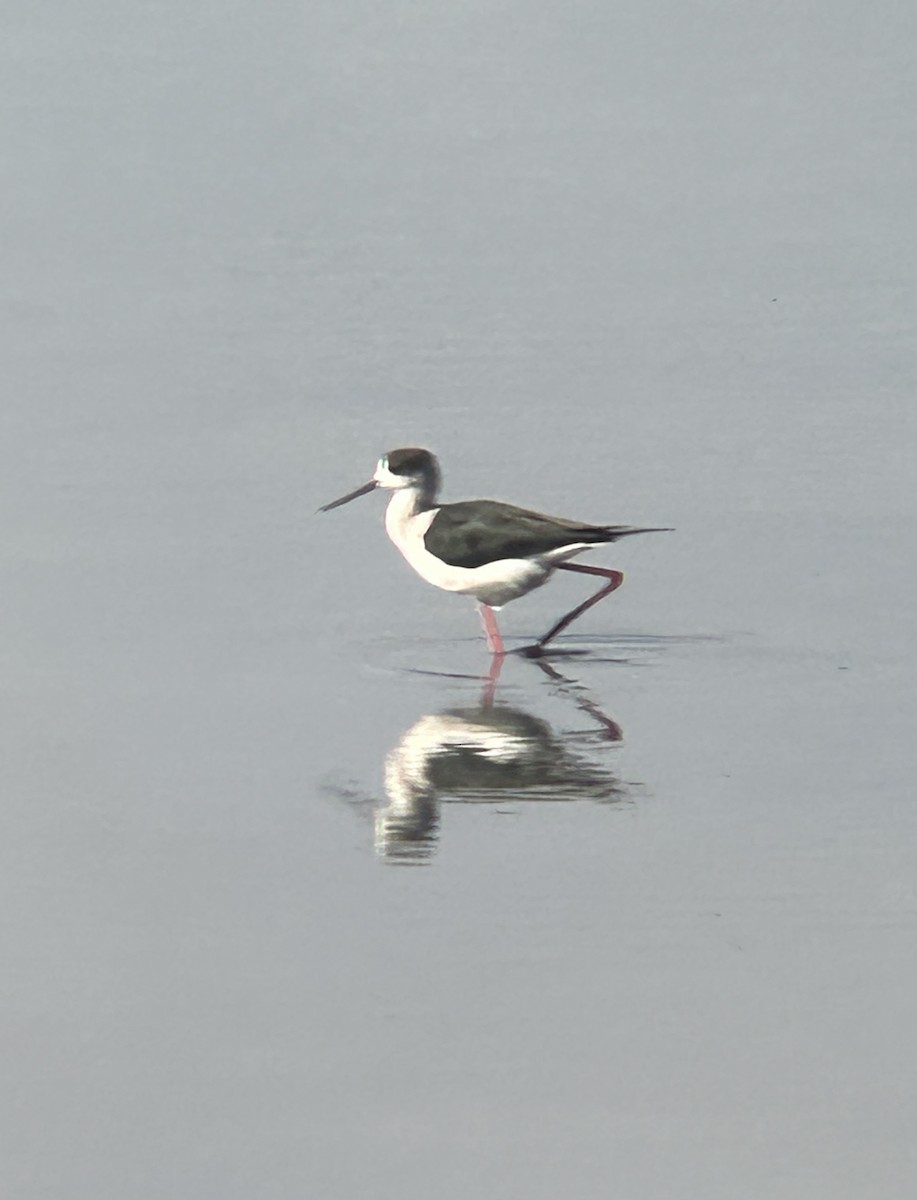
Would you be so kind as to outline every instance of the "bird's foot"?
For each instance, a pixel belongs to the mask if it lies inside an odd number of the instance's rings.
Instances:
[[[532,659],[542,658],[546,652],[546,648],[538,642],[527,646],[519,647],[517,652],[523,656]]]
[[[516,648],[516,654],[520,654],[527,659],[539,659],[544,658],[546,651],[544,646],[539,642],[533,642],[531,646],[521,646]]]
[[[515,652],[527,658],[536,660],[548,657],[578,657],[586,655],[590,652],[585,649],[563,649],[538,642],[528,646],[519,647]]]

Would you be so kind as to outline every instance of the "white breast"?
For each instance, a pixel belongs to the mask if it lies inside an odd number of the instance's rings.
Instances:
[[[451,566],[430,553],[424,543],[424,537],[438,511],[434,509],[417,512],[413,493],[407,488],[394,492],[385,514],[385,526],[389,537],[415,571],[429,583],[444,590],[471,595],[491,606],[497,608],[543,584],[551,575],[551,568],[545,563],[523,559],[504,559],[473,568]]]

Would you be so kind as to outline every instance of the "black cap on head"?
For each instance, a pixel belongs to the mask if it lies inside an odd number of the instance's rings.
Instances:
[[[388,470],[394,474],[402,476],[424,476],[436,471],[437,467],[436,460],[432,453],[426,449],[413,447],[396,449],[389,452],[384,457]]]

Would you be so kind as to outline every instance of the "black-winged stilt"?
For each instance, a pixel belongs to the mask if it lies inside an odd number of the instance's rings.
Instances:
[[[490,651],[501,656],[506,653],[493,611],[545,584],[557,569],[597,576],[607,580],[600,590],[558,620],[540,640],[522,651],[532,657],[540,656],[549,642],[584,612],[620,586],[624,578],[622,571],[565,561],[589,549],[638,533],[668,531],[626,526],[586,524],[554,517],[493,500],[476,500],[447,504],[437,504],[441,475],[436,457],[423,448],[398,448],[381,457],[371,481],[319,509],[326,512],[381,487],[394,491],[384,516],[387,535],[418,574],[428,582],[445,590],[476,597]]]

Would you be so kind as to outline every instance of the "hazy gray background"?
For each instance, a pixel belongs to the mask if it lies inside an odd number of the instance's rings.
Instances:
[[[3,399],[0,403],[2,1036],[0,1183],[15,1200],[617,1198],[640,1200],[899,1200],[917,1186],[915,672],[915,9],[903,3],[545,3],[9,2],[0,13]],[[415,672],[480,673],[487,665],[471,605],[417,582],[381,533],[379,497],[316,519],[314,508],[366,479],[379,452],[418,441],[441,453],[450,498],[490,494],[585,519],[676,525],[679,531],[609,551],[628,584],[578,626],[565,689],[522,660],[508,662],[497,695],[621,787],[616,802],[530,803],[510,789],[493,805],[444,803],[425,866],[393,866],[373,849],[386,757],[423,718],[479,701],[478,682]],[[502,623],[512,639],[538,634],[584,590],[570,577],[507,609]],[[602,742],[578,697],[620,723],[623,743]]]

